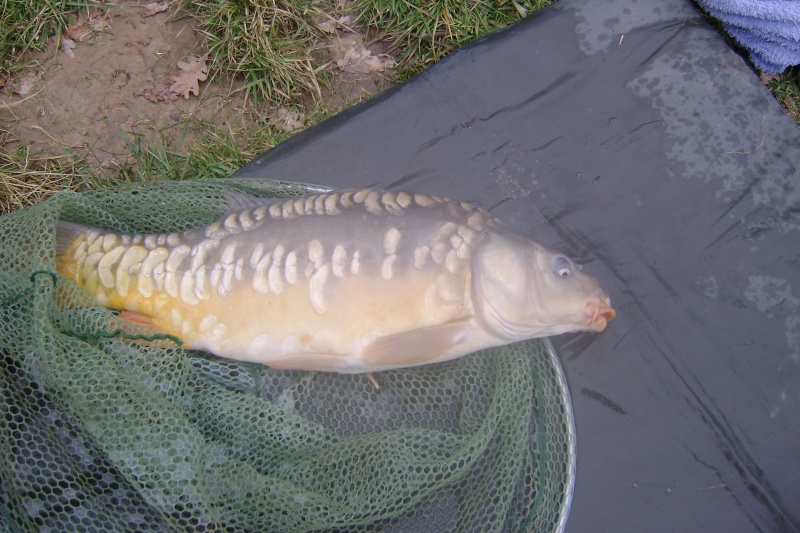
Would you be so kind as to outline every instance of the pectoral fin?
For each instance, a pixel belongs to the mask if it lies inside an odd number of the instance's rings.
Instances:
[[[414,330],[381,337],[376,339],[366,346],[362,358],[365,363],[376,367],[421,364],[435,359],[442,355],[468,338],[472,323],[468,319]]]

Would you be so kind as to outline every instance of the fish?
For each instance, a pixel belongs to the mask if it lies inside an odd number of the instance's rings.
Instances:
[[[180,338],[184,348],[203,350],[224,358],[265,364],[271,368],[346,373],[365,373],[442,362],[483,349],[528,339],[576,331],[602,332],[616,314],[607,293],[572,260],[513,229],[476,204],[432,195],[367,188],[314,193],[290,198],[261,198],[241,193],[226,193],[229,210],[213,224],[181,233],[129,234],[59,219],[56,238],[56,264],[58,272],[88,292],[99,304],[122,312],[119,316]]]

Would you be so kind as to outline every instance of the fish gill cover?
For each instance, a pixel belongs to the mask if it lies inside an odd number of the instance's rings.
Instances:
[[[286,182],[229,179],[139,184],[86,193],[62,192],[42,204],[0,217],[0,530],[227,531],[560,531],[565,524],[574,478],[574,435],[569,399],[561,369],[547,340],[535,340],[485,351],[447,363],[381,373],[379,392],[363,376],[277,370],[182,349],[178,340],[120,320],[55,271],[55,228],[60,217],[125,231],[150,232],[182,231],[212,222],[226,211],[225,191],[282,197],[320,189]]]

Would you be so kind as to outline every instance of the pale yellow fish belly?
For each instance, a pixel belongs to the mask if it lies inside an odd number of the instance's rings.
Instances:
[[[435,271],[410,271],[386,281],[378,276],[362,275],[328,281],[323,290],[325,312],[319,312],[312,301],[309,284],[306,280],[284,287],[280,294],[260,294],[254,291],[247,280],[234,284],[224,298],[215,293],[209,299],[190,306],[174,301],[153,319],[168,329],[181,332],[179,336],[187,343],[188,347],[222,353],[231,358],[270,365],[271,361],[287,354],[322,354],[342,356],[334,360],[334,368],[319,368],[299,357],[293,366],[308,366],[308,369],[346,371],[348,367],[358,371],[365,371],[361,356],[366,346],[376,338],[462,319],[466,312],[463,301],[445,301],[440,297]]]

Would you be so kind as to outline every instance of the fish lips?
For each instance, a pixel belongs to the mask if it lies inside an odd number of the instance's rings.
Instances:
[[[586,303],[584,310],[584,314],[586,321],[585,331],[591,331],[602,332],[606,327],[608,322],[614,319],[616,315],[616,311],[610,306],[610,298],[604,294],[600,294],[597,299]]]

